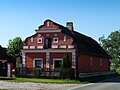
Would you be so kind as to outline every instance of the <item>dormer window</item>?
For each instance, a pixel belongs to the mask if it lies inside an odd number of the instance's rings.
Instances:
[[[66,36],[64,36],[64,41],[66,41]]]
[[[53,38],[53,43],[58,43],[58,38]]]
[[[38,38],[37,41],[38,43],[42,43],[42,38]]]

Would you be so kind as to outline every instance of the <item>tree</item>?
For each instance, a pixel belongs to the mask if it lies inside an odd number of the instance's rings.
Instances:
[[[120,68],[120,30],[112,32],[111,33],[106,39],[104,36],[103,36],[99,38],[100,45],[106,50],[111,57],[111,65],[114,70],[116,70],[119,66]]]
[[[74,76],[74,72],[71,68],[71,64],[69,58],[69,54],[67,52],[63,58],[63,60],[61,66],[61,70],[60,74],[62,78],[73,78]]]
[[[9,40],[9,42],[7,50],[7,54],[15,58],[16,58],[16,67],[19,67],[20,61],[19,59],[21,50],[23,46],[23,43],[21,38],[19,37],[14,38],[13,40]]]
[[[62,69],[67,68],[71,68],[71,66],[68,53],[66,53],[66,54],[63,58],[63,63],[62,61],[61,67]]]

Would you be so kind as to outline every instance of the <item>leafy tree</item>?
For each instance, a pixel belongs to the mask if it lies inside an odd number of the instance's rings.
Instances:
[[[62,61],[61,67],[62,69],[67,68],[71,68],[71,66],[68,53],[66,53],[66,54],[63,58],[63,63]]]
[[[120,30],[112,32],[111,33],[106,39],[104,36],[103,36],[99,38],[100,45],[106,50],[111,57],[111,65],[114,70],[116,70],[119,66],[120,68]]]
[[[69,79],[74,77],[74,72],[71,68],[71,64],[69,58],[69,54],[67,52],[63,58],[63,61],[61,65],[61,70],[60,74],[62,78],[69,78]]]
[[[23,46],[23,43],[21,38],[19,37],[14,38],[13,40],[9,40],[9,42],[7,50],[8,55],[12,56],[12,57],[16,58],[16,67],[19,67],[20,60],[19,56],[20,58],[20,53]]]

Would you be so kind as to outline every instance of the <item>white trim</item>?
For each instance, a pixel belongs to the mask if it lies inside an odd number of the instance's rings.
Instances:
[[[74,48],[74,45],[68,45],[68,48]]]
[[[58,45],[52,45],[52,48],[58,48]]]
[[[43,46],[37,46],[38,49],[43,49]]]
[[[46,52],[46,68],[49,68],[50,57],[49,54],[50,56],[49,52]]]
[[[7,66],[8,70],[7,68],[7,76],[10,77],[11,71],[10,64],[8,62]]]
[[[30,49],[35,49],[35,46],[30,46]]]
[[[22,62],[24,68],[25,66],[25,54],[26,53],[22,52]]]
[[[61,49],[57,49],[53,50],[49,49],[45,50],[46,49],[42,50],[20,50],[23,52],[70,52],[75,53],[76,49],[69,49],[71,50],[67,49],[63,49],[65,50]]]
[[[42,62],[42,69],[43,67],[43,58],[34,58],[33,61],[33,67],[35,67],[35,60],[41,60]]]
[[[34,38],[32,36],[31,38],[31,42],[34,42]]]
[[[60,48],[66,48],[68,46],[64,45],[60,45]]]
[[[42,38],[37,38],[37,43],[42,43]]]
[[[64,35],[64,41],[68,40],[67,39],[66,35],[65,37]]]
[[[26,46],[23,46],[23,49],[28,49],[30,47]]]
[[[58,37],[54,37],[56,38],[53,38],[53,43],[58,43],[59,40]],[[56,40],[58,41],[55,41]]]
[[[76,78],[76,54],[75,52],[72,52],[72,68],[74,68],[75,70],[75,74],[74,74]]]
[[[57,32],[61,32],[61,30],[59,29],[52,29],[42,28],[44,29],[39,29],[41,30],[35,32],[39,33],[50,33]]]

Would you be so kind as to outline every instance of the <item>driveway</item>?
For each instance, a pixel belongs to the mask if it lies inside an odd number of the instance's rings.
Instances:
[[[69,89],[70,90],[120,90],[120,76],[118,77],[117,77],[113,79],[105,80],[101,82],[88,84],[83,85],[79,86]]]
[[[80,86],[80,84],[52,84],[38,83],[32,83],[28,82],[22,83],[14,82],[0,81],[0,89],[15,90],[66,90],[71,88],[72,87]]]

